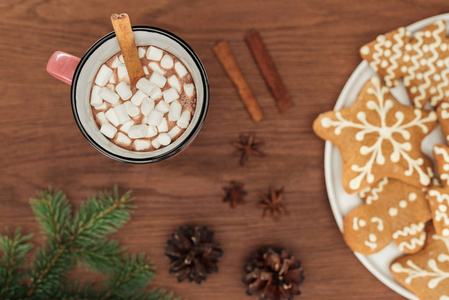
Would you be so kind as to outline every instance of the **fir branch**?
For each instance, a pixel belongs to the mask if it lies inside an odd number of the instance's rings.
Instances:
[[[33,248],[33,244],[28,242],[32,238],[32,234],[26,235],[22,235],[18,228],[14,234],[13,234],[6,230],[6,235],[0,235],[0,248],[3,253],[2,257],[0,259],[0,299],[7,299],[20,297],[23,290],[23,285],[21,282],[27,272],[20,269],[25,263],[25,255]]]
[[[148,260],[144,253],[137,256],[136,255],[126,256],[120,269],[111,277],[106,280],[106,290],[107,290],[101,299],[108,299],[108,297],[126,299],[139,299],[139,296],[144,294],[146,287],[150,280],[154,277],[154,273],[152,272],[155,268],[151,261]]]
[[[96,272],[108,272],[112,271],[115,267],[121,263],[120,256],[124,249],[119,245],[118,241],[114,240],[101,239],[97,241],[94,245],[77,245],[76,243],[71,247],[69,249],[77,261],[79,265],[84,265],[88,267],[92,270]]]
[[[41,256],[37,256],[37,260],[31,276],[31,283],[27,294],[28,298],[32,296],[37,289],[44,294],[51,289],[60,288],[60,283],[62,280],[52,275],[55,270],[56,273],[67,272],[64,266],[71,267],[74,261],[67,251],[73,244],[78,243],[86,245],[94,245],[97,240],[103,238],[110,233],[114,232],[129,220],[131,207],[128,203],[132,200],[130,196],[130,191],[120,197],[116,185],[112,193],[106,192],[99,194],[99,199],[93,198],[88,200],[87,204],[81,206],[80,210],[75,213],[74,224],[70,229],[70,236],[66,239],[59,243],[52,244],[52,241],[47,241],[49,248],[54,251],[43,251]],[[41,199],[35,201],[46,201],[45,196]],[[59,211],[54,214],[59,215]],[[49,196],[47,193],[42,195]]]
[[[71,207],[65,195],[59,190],[52,192],[51,186],[47,191],[37,192],[41,199],[31,199],[30,204],[38,222],[40,223],[43,233],[48,235],[60,242],[67,238],[69,228],[71,219]]]

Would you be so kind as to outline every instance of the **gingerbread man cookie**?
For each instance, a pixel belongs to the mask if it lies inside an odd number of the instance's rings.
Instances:
[[[445,237],[449,237],[449,147],[441,145],[434,145],[434,155],[440,180],[442,187],[435,186],[428,189],[427,196],[432,214],[434,227],[437,234]]]
[[[400,104],[380,81],[378,77],[373,77],[365,85],[352,106],[336,111],[331,111],[320,115],[315,121],[313,127],[316,134],[322,138],[330,141],[339,148],[343,161],[342,183],[345,190],[350,194],[358,192],[377,182],[384,177],[399,179],[406,183],[419,187],[424,187],[430,184],[429,172],[432,168],[432,163],[421,151],[421,140],[436,127],[436,112],[414,108]]]
[[[420,251],[414,254],[402,256],[392,261],[390,269],[394,277],[399,283],[412,292],[422,300],[449,300],[449,238],[440,236],[435,233],[433,226],[429,223],[427,230],[427,242],[424,248]]]
[[[343,226],[343,232],[344,238],[349,247],[354,251],[366,255],[377,253],[385,247],[393,240],[400,250],[404,253],[413,253],[419,251],[424,245],[426,239],[425,224],[431,218],[431,214],[428,205],[423,189],[414,187],[394,179],[384,178],[373,187],[361,192],[360,195],[365,204],[355,208],[345,216]]]
[[[374,41],[364,46],[360,50],[360,54],[385,81],[388,87],[392,87],[396,85],[401,77],[412,102],[417,108],[422,108],[429,99],[431,104],[434,108],[441,103],[449,101],[449,40],[446,36],[446,24],[442,19],[419,31],[410,39],[410,33],[404,28],[400,28],[385,35],[381,35]]]

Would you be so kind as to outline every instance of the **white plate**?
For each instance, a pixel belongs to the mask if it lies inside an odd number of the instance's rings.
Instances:
[[[345,192],[342,186],[341,178],[342,170],[342,160],[338,149],[329,142],[326,142],[324,163],[325,165],[325,178],[327,191],[331,207],[338,226],[342,232],[343,217],[352,209],[362,204],[361,199],[356,195],[350,195]],[[388,246],[378,253],[368,256],[362,255],[358,253],[354,253],[364,266],[383,283],[396,292],[405,297],[411,299],[418,299],[415,295],[404,288],[394,279],[389,270],[390,261],[402,254],[392,242]],[[344,87],[333,110],[337,110],[352,105],[363,86],[375,73],[369,66],[367,62],[363,61],[356,69],[351,76]],[[432,152],[433,144],[446,142],[438,126],[430,135],[425,138],[422,144],[422,149],[424,153],[430,157],[433,157]],[[407,27],[413,34],[417,31],[438,20],[443,19],[449,25],[449,13],[422,20]],[[411,105],[402,83],[401,85],[392,89],[392,93],[401,103]]]

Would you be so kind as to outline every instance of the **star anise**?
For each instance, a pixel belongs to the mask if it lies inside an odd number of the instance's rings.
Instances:
[[[248,194],[247,193],[244,189],[243,190],[244,184],[239,182],[233,181],[231,181],[228,187],[223,187],[223,191],[224,190],[226,194],[224,198],[223,197],[223,202],[230,202],[230,205],[233,209],[237,204],[244,203],[243,197]]]
[[[259,207],[264,208],[263,215],[262,217],[264,217],[271,213],[276,221],[279,218],[280,214],[288,214],[284,207],[279,203],[283,200],[284,188],[278,189],[280,190],[275,190],[274,187],[270,187],[269,193],[268,194],[260,193],[260,196],[262,199],[258,204]]]
[[[241,135],[239,141],[234,142],[230,143],[236,148],[236,150],[233,155],[240,156],[241,156],[240,163],[242,167],[248,159],[250,155],[258,156],[261,157],[265,154],[258,149],[263,146],[264,142],[263,141],[255,142],[255,134],[251,133],[251,134],[247,136]]]

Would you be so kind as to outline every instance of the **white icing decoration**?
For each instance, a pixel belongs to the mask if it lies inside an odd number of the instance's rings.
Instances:
[[[434,150],[435,155],[442,155],[442,157],[444,162],[443,166],[443,170],[448,171],[449,169],[449,155],[445,149],[441,147],[436,146],[435,145]],[[439,175],[440,179],[440,180],[444,181],[445,180],[446,181],[446,185],[449,185],[449,174],[445,173]]]
[[[362,219],[360,219],[359,222],[359,226],[361,227],[365,227],[366,225],[366,221]]]
[[[405,208],[407,206],[407,202],[405,200],[401,200],[399,203],[399,205],[401,208]]]
[[[350,128],[358,130],[354,137],[358,141],[363,141],[367,134],[376,133],[380,136],[371,146],[361,146],[359,152],[364,156],[369,155],[369,159],[364,166],[352,165],[350,170],[360,174],[349,181],[349,188],[355,190],[359,188],[364,177],[368,183],[373,183],[375,177],[371,172],[374,163],[381,165],[385,164],[386,160],[382,152],[383,140],[390,142],[393,148],[390,158],[391,162],[398,162],[401,158],[405,160],[408,165],[408,169],[404,171],[404,176],[410,176],[416,171],[418,174],[421,185],[427,185],[431,182],[428,174],[421,169],[425,161],[420,157],[414,160],[409,154],[412,149],[412,144],[407,140],[410,140],[410,132],[407,130],[416,127],[420,128],[423,133],[428,133],[429,129],[425,123],[437,120],[434,112],[430,112],[428,116],[423,118],[421,109],[414,109],[415,118],[407,123],[404,123],[404,115],[401,111],[397,111],[394,115],[397,121],[392,125],[386,125],[388,111],[393,107],[393,100],[385,98],[388,88],[381,87],[379,78],[375,77],[371,79],[373,86],[367,90],[368,94],[374,95],[377,102],[373,100],[366,102],[367,109],[377,112],[379,119],[379,125],[369,123],[366,117],[366,113],[362,111],[358,112],[356,116],[359,122],[358,123],[345,119],[338,110],[335,114],[337,120],[332,120],[326,117],[321,119],[322,126],[326,128],[333,126],[335,135],[340,135],[343,129]],[[400,136],[407,141],[401,142],[396,141],[395,136]]]
[[[379,231],[383,231],[384,229],[383,220],[377,217],[372,217],[371,220],[372,223],[377,223],[377,230]]]
[[[365,55],[369,54],[370,50],[368,46],[366,46],[366,45],[362,47],[361,50],[361,54]]]
[[[411,250],[415,249],[418,246],[423,246],[426,238],[426,233],[424,232],[417,238],[412,238],[410,241],[410,242],[405,241],[400,243],[398,246],[399,250],[402,252],[404,252],[405,248],[407,248]]]
[[[354,231],[358,231],[359,227],[358,226],[358,219],[359,218],[355,217],[353,219],[353,229]]]
[[[377,243],[368,241],[364,241],[364,244],[369,247],[372,251],[376,249],[377,247]]]
[[[365,198],[366,196],[366,204],[369,205],[373,204],[373,202],[378,200],[379,198],[379,193],[381,193],[388,182],[388,178],[384,177],[383,179],[378,182],[376,187],[370,188],[372,187],[369,187],[365,189],[360,192],[360,197]],[[371,193],[368,195],[367,197],[367,193]]]
[[[411,202],[417,199],[417,194],[412,192],[413,193],[409,193],[408,198],[410,202],[411,200]]]
[[[369,241],[372,242],[376,242],[377,240],[377,238],[375,234],[371,233],[370,235],[369,233]]]
[[[419,223],[413,224],[409,225],[411,226],[406,226],[399,230],[393,233],[393,239],[397,239],[398,238],[401,236],[405,237],[409,235],[415,235],[419,232],[423,231],[424,227],[424,223],[420,222]]]
[[[391,207],[388,211],[389,215],[392,216],[396,216],[398,212],[398,209],[397,208]]]

